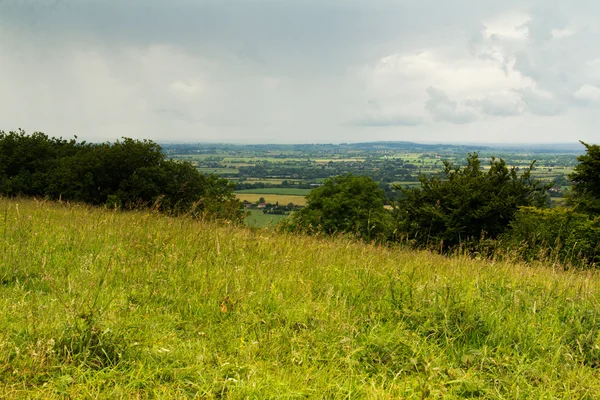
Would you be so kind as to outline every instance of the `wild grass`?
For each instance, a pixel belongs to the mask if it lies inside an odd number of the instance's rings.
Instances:
[[[0,398],[261,398],[367,398],[378,399],[401,398],[545,398],[594,399],[600,392],[600,280],[596,272],[572,272],[508,262],[485,261],[367,245],[344,238],[305,237],[139,212],[117,212],[84,206],[20,200],[0,201]]]
[[[285,219],[289,218],[289,215],[279,214],[266,214],[261,210],[249,210],[247,215],[245,219],[245,223],[247,226],[260,228],[269,227],[276,227],[278,223]]]

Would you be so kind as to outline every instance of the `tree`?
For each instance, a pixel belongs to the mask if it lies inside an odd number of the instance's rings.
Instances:
[[[307,206],[293,214],[288,227],[293,230],[299,230],[307,232],[321,232],[326,234],[343,233],[352,233],[366,240],[381,239],[387,234],[390,222],[390,215],[384,208],[385,194],[370,177],[349,175],[342,176],[326,179],[321,187],[313,189],[307,196]]]
[[[586,154],[577,157],[579,164],[574,168],[574,172],[568,176],[572,183],[572,194],[568,200],[568,204],[574,206],[577,211],[595,215],[600,215],[600,146],[587,144],[588,143],[581,142],[586,148]]]
[[[468,154],[466,167],[455,167],[445,160],[443,173],[430,177],[420,176],[421,187],[408,189],[396,188],[402,191],[402,198],[396,203],[395,212],[397,231],[418,246],[439,246],[445,250],[461,244],[475,244],[483,237],[495,239],[506,230],[520,206],[530,206],[545,207],[547,200],[546,191],[550,185],[542,185],[531,177],[533,161],[527,170],[518,175],[514,167],[509,169],[503,159],[491,158],[490,167],[486,172],[482,169],[478,154]]]
[[[243,219],[242,204],[236,199],[233,191],[235,185],[225,179],[203,175],[191,163],[168,160],[159,145],[151,141],[126,138],[112,143],[89,144],[52,138],[38,132],[28,136],[20,129],[19,132],[0,133],[0,194],[11,196],[37,196],[52,199],[60,199],[114,207],[134,208],[156,206],[159,210],[173,214],[187,214],[211,218],[225,219],[241,223]]]

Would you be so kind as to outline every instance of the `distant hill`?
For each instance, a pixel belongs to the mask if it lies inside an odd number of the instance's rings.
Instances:
[[[377,141],[375,142],[343,143],[336,144],[330,143],[298,144],[239,144],[217,143],[175,143],[159,142],[165,151],[179,153],[211,150],[230,151],[291,151],[312,153],[317,152],[333,152],[346,150],[371,151],[399,151],[422,152],[460,153],[475,152],[495,152],[539,154],[580,154],[585,150],[580,143],[542,143],[538,144],[498,143],[483,144],[479,143],[421,143],[406,141]]]

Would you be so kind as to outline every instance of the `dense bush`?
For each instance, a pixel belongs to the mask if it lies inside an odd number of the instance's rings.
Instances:
[[[509,248],[513,254],[528,260],[550,259],[564,265],[583,265],[592,266],[600,261],[600,217],[592,218],[588,215],[564,208],[546,209],[540,209],[532,207],[524,207],[515,214],[515,218],[510,225],[511,229],[501,236],[501,246]]]
[[[288,229],[309,232],[321,232],[326,234],[343,233],[355,234],[365,240],[382,239],[386,237],[389,231],[391,221],[389,212],[384,209],[385,194],[370,177],[347,175],[326,179],[323,185],[311,191],[307,196],[307,206],[293,214],[287,226]]]
[[[60,199],[114,207],[132,208],[153,206],[162,211],[176,214],[189,213],[214,218],[221,218],[241,222],[243,215],[240,202],[236,200],[233,192],[234,186],[225,179],[200,174],[191,164],[166,159],[158,144],[147,140],[140,141],[128,138],[112,143],[95,144],[52,138],[38,132],[28,135],[23,131],[7,133],[0,131],[0,194],[8,196],[36,196],[52,199]]]
[[[548,187],[536,182],[531,175],[532,164],[528,170],[518,174],[514,167],[509,169],[504,160],[492,158],[489,169],[483,170],[477,154],[469,154],[465,168],[455,167],[446,161],[444,171],[436,176],[420,178],[421,188],[399,189],[403,196],[396,204],[395,215],[397,222],[397,230],[418,247],[433,246],[446,250],[459,245],[476,245],[482,237],[494,239],[506,230],[520,206],[533,206],[544,207],[547,200],[546,191]]]

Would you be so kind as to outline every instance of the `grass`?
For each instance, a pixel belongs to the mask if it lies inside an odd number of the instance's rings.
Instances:
[[[237,198],[242,201],[246,200],[252,203],[254,203],[260,200],[260,198],[264,198],[267,203],[275,204],[277,202],[281,205],[286,205],[290,203],[297,205],[306,205],[306,200],[305,196],[297,195],[286,195],[264,194],[247,193],[244,191],[236,191],[235,193]]]
[[[477,260],[361,244],[345,238],[306,237],[138,212],[121,213],[75,205],[0,199],[0,398],[172,398],[229,399],[362,398],[372,399],[423,398],[543,398],[594,399],[600,392],[600,279],[597,273],[555,270],[548,266]]]
[[[267,227],[277,225],[281,220],[286,219],[289,215],[273,214],[266,214],[260,210],[249,210],[249,213],[245,220],[246,225],[253,227]]]

